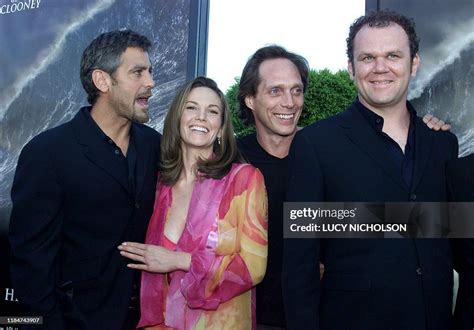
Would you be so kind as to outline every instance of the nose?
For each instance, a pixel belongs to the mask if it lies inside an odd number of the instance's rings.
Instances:
[[[148,72],[147,72],[144,79],[145,79],[144,84],[147,88],[151,89],[154,88],[155,84],[152,73]]]
[[[294,97],[291,92],[292,91],[287,91],[282,95],[281,104],[282,107],[291,108],[293,107],[295,103],[294,101]]]
[[[375,64],[374,71],[377,72],[387,72],[387,66],[384,58],[382,57],[377,57],[375,60]]]
[[[205,109],[202,109],[202,108],[198,110],[196,116],[196,120],[203,121],[205,121],[207,119],[206,115],[207,117]]]

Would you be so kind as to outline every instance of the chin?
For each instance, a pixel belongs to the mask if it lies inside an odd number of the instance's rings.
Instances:
[[[140,113],[135,112],[132,118],[132,121],[138,123],[147,123],[149,120],[149,114],[144,111]]]
[[[282,129],[274,131],[279,135],[282,136],[289,136],[293,135],[296,131],[296,126],[295,128],[289,129]]]
[[[137,116],[139,117],[134,117],[132,121],[138,123],[143,124],[148,122],[149,121],[149,117],[147,116]]]

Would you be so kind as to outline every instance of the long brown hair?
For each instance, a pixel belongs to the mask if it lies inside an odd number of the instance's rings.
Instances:
[[[244,161],[237,147],[236,141],[231,121],[230,110],[224,95],[217,85],[212,79],[200,76],[186,83],[179,91],[173,100],[164,122],[163,136],[161,144],[161,170],[160,181],[167,185],[173,185],[178,181],[180,174],[184,167],[183,160],[180,126],[181,118],[189,95],[194,88],[201,87],[206,87],[211,89],[219,96],[222,106],[222,135],[219,144],[216,138],[213,147],[213,157],[206,159],[198,159],[195,170],[203,177],[208,178],[219,179],[225,176],[230,170],[233,162],[242,163]]]

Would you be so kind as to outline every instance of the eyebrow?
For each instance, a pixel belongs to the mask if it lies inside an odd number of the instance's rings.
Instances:
[[[286,85],[288,84],[282,83],[275,83],[277,84],[273,84],[266,86],[267,89],[276,88],[286,88]],[[303,83],[299,82],[291,85],[289,85],[290,90],[291,89],[297,87],[303,88]]]
[[[215,107],[219,109],[220,111],[221,109],[221,107],[217,105],[213,104],[211,104],[207,107]],[[198,105],[198,103],[194,101],[190,100],[189,100],[185,103],[188,104],[186,103],[191,103],[197,105]]]
[[[384,52],[384,55],[389,54],[403,54],[403,51],[399,49],[392,49],[394,50],[389,50]],[[361,58],[360,57],[369,55],[370,56],[378,56],[375,53],[371,52],[360,52],[362,53],[358,54],[357,58]]]
[[[139,70],[147,70],[147,69],[151,72],[152,72],[152,68],[151,66],[147,67],[149,66],[139,65],[134,65],[129,69],[129,73],[130,72],[134,71],[138,69]]]

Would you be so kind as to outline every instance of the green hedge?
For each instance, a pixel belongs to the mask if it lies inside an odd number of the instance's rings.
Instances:
[[[316,121],[330,116],[345,110],[351,103],[357,95],[356,87],[350,78],[347,70],[340,70],[334,73],[326,69],[317,71],[315,70],[310,70],[309,83],[306,90],[304,107],[298,125],[302,127],[306,126]],[[238,105],[236,97],[239,81],[237,77],[234,84],[226,91],[226,96],[229,103],[232,115],[232,122],[237,136],[244,136],[254,131],[254,127],[247,127],[243,125],[237,115]]]

